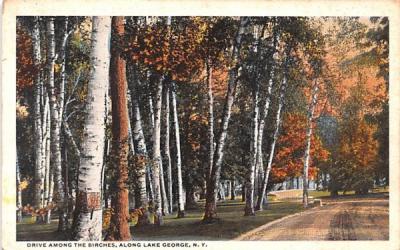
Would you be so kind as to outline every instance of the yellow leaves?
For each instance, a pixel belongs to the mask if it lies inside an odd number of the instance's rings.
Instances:
[[[32,206],[29,204],[20,208],[22,212],[26,214],[30,214],[32,217],[39,216],[43,216],[50,210],[54,209],[57,206],[53,203],[49,203],[48,205],[42,208],[36,208]]]
[[[108,228],[110,225],[111,219],[113,212],[113,210],[111,209],[107,209],[103,210],[103,222],[102,226],[103,230],[108,229]]]
[[[26,179],[22,181],[19,183],[19,185],[18,189],[21,191],[26,189],[29,185],[29,181]]]
[[[27,107],[27,106],[22,105],[18,102],[17,101],[16,108],[16,113],[17,119],[23,119],[27,117],[28,117],[29,113]]]
[[[57,64],[57,62],[54,66],[54,70],[56,74],[60,72],[61,70],[62,65],[61,64]]]

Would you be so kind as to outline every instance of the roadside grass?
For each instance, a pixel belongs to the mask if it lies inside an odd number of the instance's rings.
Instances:
[[[243,216],[244,212],[244,203],[237,200],[233,201],[232,200],[219,202],[217,212],[219,220],[211,224],[205,224],[201,222],[204,210],[202,202],[199,205],[199,209],[186,211],[185,218],[176,219],[176,213],[168,215],[164,218],[164,225],[157,228],[153,226],[141,227],[131,227],[131,231],[134,239],[143,240],[227,240],[232,239],[244,233],[271,221],[278,219],[287,215],[302,211],[304,210],[301,204],[296,202],[270,202],[268,206],[265,210],[256,212],[256,216]]]
[[[199,201],[196,209],[186,211],[185,218],[176,219],[176,212],[170,215],[164,216],[164,224],[158,228],[152,225],[144,227],[136,227],[132,224],[131,229],[132,235],[134,240],[229,240],[264,224],[288,215],[299,212],[304,210],[300,200],[276,200],[275,196],[268,197],[269,204],[265,210],[256,212],[256,216],[243,216],[245,204],[237,196],[237,200],[227,200],[219,202],[217,212],[219,220],[211,224],[205,224],[201,222],[204,211],[204,201]],[[33,217],[24,217],[23,222],[17,224],[17,241],[54,241],[67,240],[66,235],[57,232],[57,227],[58,221],[56,217],[52,220],[51,224],[35,224]],[[337,200],[348,199],[361,199],[388,198],[388,189],[380,188],[374,190],[366,195],[355,195],[354,192],[347,192],[345,196],[341,191],[338,197],[331,198],[329,191],[309,191],[309,195],[323,200],[328,202]]]
[[[380,188],[375,188],[371,190],[368,194],[358,195],[355,194],[355,191],[348,191],[344,194],[343,195],[343,191],[339,191],[337,197],[332,197],[330,196],[330,192],[326,190],[322,191],[310,190],[308,195],[314,197],[312,198],[317,198],[325,200],[339,199],[349,199],[358,198],[362,199],[377,198],[383,198],[388,197],[389,193],[389,188],[383,187],[378,187]]]
[[[204,211],[204,201],[200,201],[197,209],[186,211],[185,218],[176,219],[176,212],[170,215],[164,216],[164,224],[158,228],[152,225],[140,227],[131,226],[131,231],[133,240],[227,240],[232,239],[244,233],[262,225],[290,214],[296,213],[304,210],[300,202],[277,202],[271,201],[265,210],[256,212],[256,216],[243,216],[244,212],[244,203],[239,200],[226,200],[218,203],[217,213],[219,220],[211,224],[205,224],[201,222]],[[51,224],[36,224],[29,218],[25,218],[23,222],[17,224],[17,241],[49,241],[66,240],[66,236],[56,232],[58,222],[55,218]]]

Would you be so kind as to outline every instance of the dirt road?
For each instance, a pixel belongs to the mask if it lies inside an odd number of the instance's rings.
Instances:
[[[263,226],[248,233],[236,240],[389,240],[389,204],[388,200],[378,200],[369,200],[332,202],[324,206],[308,210],[299,214]]]

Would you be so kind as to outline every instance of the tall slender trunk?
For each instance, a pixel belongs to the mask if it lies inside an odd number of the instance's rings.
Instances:
[[[155,189],[153,185],[153,171],[152,164],[150,164],[147,169],[146,171],[147,173],[147,178],[149,182],[150,196],[154,204],[155,190]],[[148,94],[149,115],[150,117],[150,127],[153,132],[154,129],[154,110],[152,96]],[[150,75],[148,72],[148,84],[150,84]],[[150,149],[150,154],[152,154],[152,145],[153,147],[152,143]]]
[[[59,218],[58,231],[65,231],[68,226],[68,221],[64,202],[65,198],[64,187],[64,182],[62,176],[61,156],[60,137],[60,109],[58,97],[57,92],[55,88],[55,69],[54,69],[56,57],[55,50],[55,38],[54,21],[54,17],[49,17],[47,21],[48,45],[48,88],[50,99],[51,130],[51,136],[50,134],[51,142],[51,160],[50,158],[51,166],[54,171],[54,181],[57,193],[57,206],[59,214]]]
[[[132,124],[131,120],[133,107],[132,106],[132,95],[128,86],[127,91],[127,101],[128,119],[128,140],[130,153],[132,153],[132,155],[135,155],[135,150],[133,138]]]
[[[312,90],[312,99],[308,109],[308,119],[307,123],[308,123],[306,138],[306,146],[304,155],[303,176],[303,205],[306,209],[308,206],[308,172],[309,166],[310,150],[311,146],[312,130],[313,117],[318,95],[318,83],[316,79]]]
[[[209,150],[208,148],[209,156],[209,164],[208,169],[206,173],[206,182],[210,177],[212,169],[213,164],[214,152],[214,116],[213,107],[214,105],[212,87],[212,66],[209,64],[212,63],[208,60],[207,59],[206,66],[207,93],[208,101],[208,126],[209,146]]]
[[[258,210],[262,210],[263,209],[264,197],[266,193],[266,190],[268,183],[269,174],[271,170],[274,155],[276,142],[278,138],[279,133],[279,129],[281,121],[281,113],[284,103],[286,87],[287,87],[287,72],[284,72],[284,77],[281,85],[279,97],[279,102],[275,120],[275,128],[273,136],[273,139],[271,143],[269,156],[268,161],[266,168],[264,172],[263,180],[263,184],[260,195],[258,197],[257,204],[256,206]]]
[[[230,192],[231,190],[230,194],[231,198],[229,199],[234,200],[235,200],[236,194],[235,188],[236,188],[235,182],[235,178],[233,178],[230,182],[231,187],[230,188]]]
[[[34,188],[34,200],[33,205],[37,208],[43,208],[43,199],[44,187],[43,178],[44,180],[43,171],[43,140],[42,138],[43,136],[41,114],[41,104],[43,83],[40,75],[41,67],[41,55],[40,32],[40,22],[39,17],[35,16],[34,19],[34,25],[32,33],[33,55],[33,62],[35,67],[36,73],[34,77],[34,146],[35,160],[34,171],[35,169],[34,180],[35,185]]]
[[[171,99],[174,125],[175,145],[176,149],[175,151],[176,155],[175,156],[177,172],[178,195],[178,213],[177,217],[182,219],[185,215],[185,206],[183,198],[183,193],[182,170],[182,161],[181,154],[180,137],[180,133],[178,115],[177,104],[176,89],[176,85],[174,81],[172,81],[171,90]]]
[[[16,205],[17,209],[16,218],[16,222],[22,222],[22,191],[20,185],[21,184],[20,169],[18,158],[18,153],[17,151],[16,160],[16,176],[17,194],[17,200]]]
[[[168,206],[169,210],[167,212],[172,213],[173,200],[172,185],[173,185],[172,180],[172,168],[171,164],[170,147],[170,107],[169,103],[170,99],[169,94],[169,87],[168,85],[164,91],[164,126],[164,151],[163,149],[164,155],[164,162],[166,166],[167,178],[167,182]]]
[[[239,54],[242,37],[244,31],[244,27],[248,20],[246,17],[240,17],[240,26],[235,39],[235,43],[233,47],[232,56],[232,61],[237,63],[229,71],[228,88],[222,118],[221,126],[215,150],[213,165],[211,172],[210,177],[207,184],[207,191],[205,208],[205,212],[203,220],[205,222],[210,222],[214,220],[216,216],[216,200],[217,184],[219,181],[223,157],[223,152],[226,140],[228,127],[231,114],[231,110],[233,103],[236,90],[238,70],[239,66],[237,62],[239,58]]]
[[[138,194],[139,198],[136,206],[141,208],[145,211],[139,217],[137,225],[146,225],[150,223],[149,216],[149,212],[147,209],[148,203],[146,181],[146,173],[149,172],[145,169],[149,168],[149,161],[143,129],[139,103],[138,98],[139,94],[139,90],[138,85],[139,85],[138,78],[136,68],[135,66],[130,66],[128,72],[128,79],[131,80],[131,84],[128,85],[131,86],[132,115],[133,117],[133,127],[132,134],[135,148],[136,156],[137,157],[136,161],[138,172],[138,186],[139,190]]]
[[[78,193],[76,199],[76,207],[75,211],[72,235],[72,240],[93,241],[100,241],[102,238],[102,218],[101,195],[101,177],[102,173],[105,133],[105,96],[108,89],[109,70],[110,54],[109,49],[111,25],[111,17],[93,17],[92,22],[91,57],[91,67],[88,89],[85,120],[82,147],[78,177]]]
[[[259,85],[256,80],[253,92],[253,105],[252,128],[252,135],[250,149],[250,160],[248,166],[249,167],[248,172],[246,183],[246,203],[244,211],[245,211],[244,215],[247,216],[255,215],[254,208],[254,201],[255,183],[257,156],[257,146],[258,136],[259,106]]]
[[[164,76],[161,76],[157,84],[156,99],[156,105],[154,113],[154,124],[152,138],[153,147],[152,150],[152,175],[153,173],[152,179],[154,191],[154,195],[153,200],[155,213],[154,224],[159,225],[163,225],[162,210],[162,202],[160,180],[160,165],[162,164],[161,160],[160,145],[160,128],[161,118],[162,96],[162,92]]]
[[[59,115],[58,125],[61,131],[62,126],[65,95],[66,68],[66,48],[69,35],[68,30],[68,24],[69,18],[65,16],[63,24],[63,33],[62,42],[60,50],[61,71],[60,74],[59,105],[58,109]],[[69,215],[68,206],[69,202],[68,177],[68,164],[65,158],[63,161],[65,168],[64,193],[64,200],[62,201],[64,204],[65,212],[67,215],[66,221],[68,222]],[[67,151],[65,151],[65,157],[67,156]]]
[[[61,46],[60,51],[61,71],[60,76],[60,88],[59,101],[60,119],[60,123],[59,125],[61,128],[62,116],[64,113],[64,109],[65,91],[66,71],[66,48],[69,35],[68,28],[69,18],[65,17],[63,25],[64,32],[63,34]]]
[[[124,17],[112,17],[112,38],[110,68],[110,78],[112,109],[112,135],[113,141],[112,152],[113,166],[115,169],[115,176],[113,179],[115,182],[111,184],[115,192],[112,201],[113,212],[111,218],[109,230],[106,239],[109,240],[130,240],[131,238],[128,220],[129,216],[129,201],[128,178],[128,165],[129,135],[128,126],[129,122],[127,106],[127,98],[126,63],[121,54],[122,49],[121,44],[125,32],[124,21]]]
[[[259,181],[260,179],[259,187],[259,191],[257,199],[257,203],[255,209],[258,210],[262,210],[261,205],[264,201],[265,191],[263,191],[264,181],[264,175],[265,173],[263,163],[263,136],[265,125],[265,121],[268,115],[270,104],[271,98],[271,94],[274,81],[274,68],[273,66],[271,67],[270,78],[268,84],[267,94],[265,103],[262,111],[260,115],[259,130],[258,130],[257,153],[257,167],[259,167]]]
[[[47,144],[50,143],[50,122],[49,99],[47,93],[44,94],[44,104],[42,123],[42,129],[41,129],[43,134],[42,141],[43,146],[41,147],[43,148],[42,155],[42,160],[41,164],[44,169],[44,205],[42,206],[47,206],[48,201],[49,187],[49,180],[50,166],[47,162],[47,156],[46,152],[47,148]]]
[[[164,166],[161,158],[161,162],[159,166],[160,168],[159,174],[160,178],[160,186],[162,201],[162,211],[163,215],[165,215],[169,213],[169,204],[168,200],[166,187],[165,183],[164,172]]]
[[[47,190],[46,195],[46,206],[48,207],[46,216],[45,220],[48,225],[51,221],[51,211],[50,206],[52,206],[53,199],[54,185],[54,170],[51,165],[50,163],[50,159],[51,149],[50,150],[51,142],[50,138],[51,128],[51,123],[49,105],[49,99],[48,95],[46,95],[45,108],[45,114],[46,118],[45,121],[46,123],[44,136],[45,144],[45,158],[45,169],[47,170],[46,179]]]

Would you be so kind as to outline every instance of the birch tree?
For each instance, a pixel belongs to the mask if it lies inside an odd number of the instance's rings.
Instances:
[[[170,104],[169,86],[166,86],[165,90],[164,91],[164,111],[163,109],[164,115],[164,146],[163,150],[164,154],[164,162],[166,166],[167,178],[167,198],[169,203],[168,204],[168,213],[172,213],[173,200],[172,185],[173,187],[172,178],[172,168],[171,164],[170,145],[170,107],[169,102]]]
[[[110,45],[111,21],[111,17],[93,17],[92,22],[91,57],[91,67],[88,89],[86,109],[86,115],[84,125],[84,136],[82,146],[82,151],[78,173],[78,188],[72,235],[72,240],[93,241],[98,241],[102,239],[102,218],[101,195],[101,172],[103,164],[103,156],[105,132],[105,96],[108,88],[110,53],[109,49]]]
[[[214,104],[212,88],[212,68],[210,60],[206,60],[206,70],[207,90],[208,112],[208,128],[209,146],[208,150],[209,154],[209,164],[208,169],[206,175],[206,182],[210,177],[213,164],[214,152],[214,112],[213,110]]]
[[[136,157],[136,164],[138,171],[138,176],[137,185],[139,189],[138,196],[140,197],[135,201],[139,203],[135,205],[138,207],[145,208],[143,214],[139,216],[138,223],[137,225],[145,225],[150,223],[149,217],[148,204],[146,181],[146,174],[149,167],[149,160],[142,124],[142,120],[140,112],[140,108],[138,98],[139,94],[139,89],[138,87],[139,83],[138,77],[136,69],[136,65],[128,67],[129,78],[132,82],[131,87],[132,112],[133,116],[133,129],[132,131],[135,149]]]
[[[36,71],[34,78],[34,131],[35,167],[34,165],[35,172],[34,181],[35,185],[34,192],[34,200],[33,205],[38,208],[42,208],[44,203],[43,198],[44,189],[43,162],[43,153],[44,151],[42,123],[41,114],[41,104],[43,84],[41,77],[41,53],[40,30],[40,18],[36,16],[34,20],[32,35],[33,55],[33,61]],[[37,221],[40,222],[39,216]]]
[[[17,194],[17,201],[16,205],[17,211],[16,218],[16,222],[22,222],[22,196],[21,183],[20,168],[18,158],[18,153],[16,149],[17,154],[16,157],[16,176]]]
[[[253,103],[252,125],[252,129],[250,149],[250,157],[247,181],[246,182],[246,195],[245,216],[255,215],[254,209],[255,179],[257,175],[257,160],[259,136],[260,96],[260,84],[258,80],[259,63],[255,63],[255,65],[252,65],[250,74],[252,75],[251,79]],[[255,58],[259,60],[261,50],[260,48],[261,40],[263,36],[266,25],[264,24],[259,35],[258,26],[257,24],[252,28],[254,29],[253,34],[255,42],[252,47],[253,47]]]
[[[308,206],[308,176],[309,162],[310,156],[311,140],[312,136],[313,118],[315,107],[317,102],[318,92],[319,85],[317,80],[315,80],[312,90],[312,96],[311,101],[308,108],[307,121],[308,124],[306,138],[306,146],[304,155],[303,176],[303,205],[306,209]]]
[[[161,117],[162,97],[162,93],[164,76],[161,76],[157,83],[156,98],[156,103],[154,113],[154,124],[152,136],[152,141],[153,145],[152,150],[152,175],[153,173],[152,179],[154,191],[154,195],[153,198],[155,215],[154,220],[154,224],[159,225],[163,225],[162,210],[162,201],[160,181],[160,164],[162,164],[161,160],[160,143],[160,129]]]
[[[264,173],[262,181],[262,186],[261,193],[259,194],[256,206],[257,211],[258,210],[262,210],[268,182],[269,175],[271,170],[275,151],[276,142],[278,138],[279,134],[279,129],[281,122],[281,115],[282,109],[284,105],[285,93],[287,86],[287,68],[285,65],[283,75],[283,79],[281,85],[279,95],[279,102],[278,107],[275,118],[275,129],[273,134],[273,138],[270,146],[270,150],[266,167],[264,171]],[[269,81],[273,81],[272,77]]]
[[[248,18],[244,17],[240,17],[240,25],[237,33],[235,39],[231,58],[235,65],[231,67],[229,71],[228,88],[222,118],[221,126],[218,138],[215,149],[215,153],[210,178],[208,179],[207,188],[205,210],[205,214],[203,220],[204,222],[208,222],[213,221],[216,216],[216,199],[217,185],[219,181],[225,143],[227,135],[227,131],[231,114],[231,109],[233,104],[235,91],[237,84],[237,76],[239,68],[239,63],[238,65],[240,47],[243,33],[244,33],[244,28],[248,21]]]
[[[173,116],[174,124],[175,138],[176,156],[175,154],[177,172],[178,192],[178,218],[182,218],[186,215],[184,209],[185,207],[183,199],[183,193],[182,170],[182,163],[181,152],[179,122],[178,118],[176,90],[176,85],[174,81],[172,81],[171,92],[171,99]]]
[[[62,177],[60,137],[60,114],[59,97],[55,88],[55,63],[56,59],[55,48],[55,40],[54,17],[49,17],[47,21],[48,48],[48,87],[50,102],[51,131],[50,137],[51,139],[51,147],[50,162],[54,172],[54,181],[57,194],[57,206],[59,214],[59,220],[58,231],[65,231],[68,226],[68,220],[64,202],[65,201],[64,184]]]

